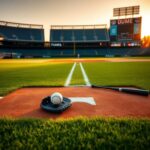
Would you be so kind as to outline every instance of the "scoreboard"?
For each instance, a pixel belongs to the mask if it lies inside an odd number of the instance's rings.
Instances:
[[[142,18],[140,17],[136,17],[138,18],[130,18],[120,19],[110,20],[110,40],[113,42],[119,42],[136,41],[140,41],[141,37],[141,24]]]

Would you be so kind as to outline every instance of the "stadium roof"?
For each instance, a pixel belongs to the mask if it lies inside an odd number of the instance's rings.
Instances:
[[[99,24],[95,25],[52,25],[51,24],[50,29],[96,29],[103,28],[107,28],[107,24]]]
[[[32,28],[43,29],[43,25],[31,24],[19,23],[4,21],[0,21],[0,25],[13,27],[24,28]]]

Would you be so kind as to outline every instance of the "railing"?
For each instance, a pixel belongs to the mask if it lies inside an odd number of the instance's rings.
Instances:
[[[107,28],[107,24],[100,24],[96,25],[52,25],[51,24],[50,29],[96,29],[103,28]]]
[[[31,24],[20,23],[10,22],[4,21],[0,21],[0,25],[3,26],[13,27],[24,28],[31,28],[36,29],[34,28],[39,29],[43,29],[43,25]]]

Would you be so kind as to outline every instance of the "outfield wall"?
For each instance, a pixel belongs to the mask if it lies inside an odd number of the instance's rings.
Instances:
[[[150,56],[150,48],[103,48],[95,49],[97,48],[87,49],[75,49],[77,50],[69,49],[29,49],[5,48],[1,48],[0,50],[1,58],[5,57],[6,56],[8,58],[14,57],[21,58],[43,58],[60,57],[120,57],[137,56]]]

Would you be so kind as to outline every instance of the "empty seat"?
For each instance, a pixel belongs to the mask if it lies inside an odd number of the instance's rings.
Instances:
[[[62,29],[64,28],[56,29],[51,29],[50,32],[51,33],[50,36],[50,41],[53,42],[92,42],[99,41],[97,42],[105,41],[109,41],[109,36],[108,32],[106,28],[102,28],[96,29],[94,27],[91,29],[74,29],[76,28],[68,29]]]
[[[36,41],[43,42],[44,40],[44,29],[40,28],[39,29],[35,28],[27,28],[19,27],[15,27],[0,25],[0,35],[4,37],[5,40],[12,40],[16,41],[14,40],[21,41]]]

